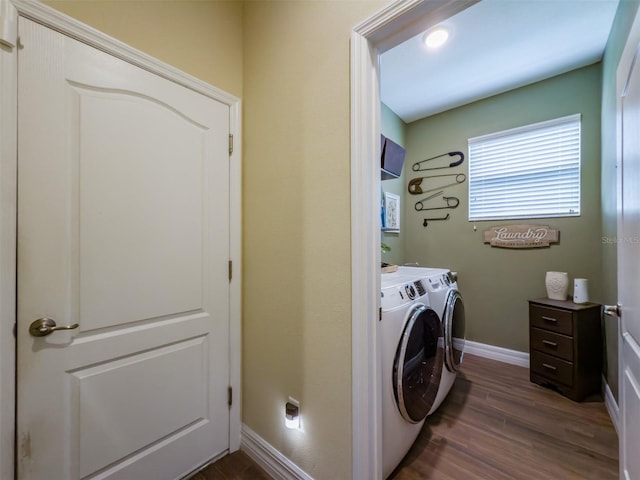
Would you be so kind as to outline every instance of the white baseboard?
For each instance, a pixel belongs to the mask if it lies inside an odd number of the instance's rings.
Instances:
[[[464,347],[464,352],[474,355],[499,361],[505,363],[516,365],[529,368],[530,361],[528,353],[480,343],[467,340],[466,339]]]
[[[313,480],[313,478],[261,437],[247,425],[242,424],[241,433],[241,442],[240,449],[250,457],[271,476],[276,480]]]
[[[619,407],[607,382],[603,374],[602,378],[604,397],[604,402],[610,417],[613,425],[618,435],[620,434],[619,429]]]

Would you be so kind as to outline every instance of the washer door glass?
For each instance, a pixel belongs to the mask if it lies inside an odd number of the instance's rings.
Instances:
[[[393,373],[394,394],[401,414],[406,420],[412,423],[417,423],[423,420],[430,410],[436,397],[441,377],[444,360],[444,341],[441,321],[437,314],[431,309],[422,305],[414,310],[405,328],[396,354]]]
[[[444,331],[445,335],[446,363],[447,369],[452,372],[456,372],[462,362],[464,352],[465,336],[465,314],[463,302],[460,293],[456,290],[452,290],[448,295],[444,313]]]

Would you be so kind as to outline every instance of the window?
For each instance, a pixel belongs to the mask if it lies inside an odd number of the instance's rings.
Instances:
[[[481,220],[580,216],[580,197],[581,131],[580,114],[570,116],[469,139],[469,220]]]

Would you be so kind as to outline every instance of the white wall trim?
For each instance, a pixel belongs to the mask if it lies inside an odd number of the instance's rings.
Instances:
[[[17,50],[5,42],[0,47],[0,479],[14,479],[15,403],[15,338],[13,333],[16,316],[16,225],[17,199]],[[17,11],[7,0],[1,0],[0,13],[3,31],[12,22],[17,23]],[[17,32],[17,26],[13,25],[9,30]]]
[[[230,110],[230,130],[234,137],[234,150],[230,160],[230,258],[235,266],[229,294],[230,310],[229,338],[230,344],[229,381],[234,393],[234,401],[230,411],[229,438],[229,450],[234,451],[241,447],[241,288],[242,283],[241,232],[241,168],[242,124],[240,99],[135,49],[49,7],[34,0],[1,0],[0,15],[15,14],[27,18],[157,75],[229,106]],[[0,447],[0,478],[14,478],[15,356],[15,343],[13,335],[15,317],[15,251],[15,221],[17,213],[16,194],[17,130],[17,56],[15,50],[3,44],[0,51],[0,276]]]
[[[603,374],[602,379],[602,389],[604,393],[604,402],[614,427],[618,436],[620,435],[619,426],[619,409],[618,405],[605,377]]]
[[[399,0],[353,28],[351,35],[351,188],[352,358],[352,480],[378,480],[382,479],[381,450],[381,394],[378,384],[379,370],[379,345],[376,320],[380,305],[380,222],[379,218],[380,192],[379,161],[380,103],[378,84],[378,54],[402,42],[433,24],[443,20],[468,7],[478,0]]]
[[[250,457],[270,475],[277,480],[313,480],[313,477],[310,476],[294,463],[245,424],[242,424],[242,439],[240,449]]]
[[[506,363],[529,368],[530,362],[530,357],[529,353],[518,351],[496,346],[466,340],[464,349],[465,353],[495,360]]]
[[[241,115],[242,107],[239,98],[230,103],[230,131],[234,138],[234,145],[233,152],[230,157],[229,179],[230,231],[230,259],[233,263],[233,270],[229,293],[229,382],[233,392],[233,402],[230,409],[229,427],[229,446],[230,452],[240,449],[241,437],[242,374],[242,270],[242,135],[242,119]]]
[[[377,95],[377,76],[370,65],[376,55],[366,38],[354,31],[351,37],[351,70],[352,80],[351,127],[352,135],[351,154],[352,158],[351,169],[352,301],[352,479],[357,480],[371,480],[380,479],[382,475],[381,456],[381,398],[379,394],[378,374],[380,367],[378,363],[379,342],[375,320],[378,316],[380,283],[380,245],[381,237],[379,224],[372,219],[379,217],[372,212],[374,206],[381,205],[374,159],[379,157],[379,141],[374,141],[370,132],[379,131],[379,102],[372,102],[371,98]]]

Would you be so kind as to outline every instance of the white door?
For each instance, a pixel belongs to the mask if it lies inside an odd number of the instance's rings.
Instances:
[[[640,297],[638,293],[640,289],[640,65],[637,50],[640,44],[636,43],[633,47],[636,53],[630,66],[622,72],[625,82],[621,97],[622,115],[622,152],[620,168],[620,204],[618,210],[618,290],[620,310],[620,391],[619,395],[620,411],[620,468],[621,478],[631,480],[640,478]]]
[[[18,310],[17,477],[26,480],[116,479],[146,480],[177,479],[228,448],[229,320],[229,107],[28,20],[20,19],[19,84]],[[31,323],[49,317],[59,326],[79,326],[38,337],[29,332]]]

